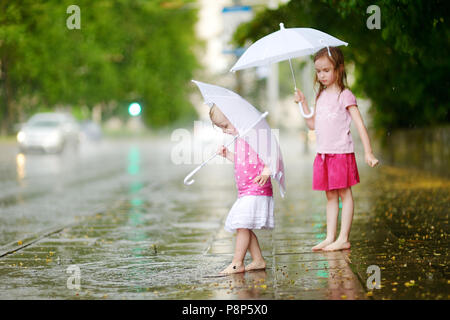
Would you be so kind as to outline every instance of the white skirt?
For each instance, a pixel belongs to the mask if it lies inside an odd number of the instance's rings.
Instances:
[[[237,228],[254,229],[274,229],[274,217],[273,213],[274,209],[274,202],[272,196],[263,196],[249,195],[238,198],[231,208],[226,220],[224,228],[229,232],[235,232]]]

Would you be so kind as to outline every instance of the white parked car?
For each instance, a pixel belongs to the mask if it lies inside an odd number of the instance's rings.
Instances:
[[[70,114],[62,113],[38,113],[31,117],[22,127],[17,136],[17,140],[19,145],[19,149],[24,152],[31,150],[42,150],[49,153],[58,153],[63,151],[65,147],[69,145],[77,147],[79,142],[79,126],[75,119]]]

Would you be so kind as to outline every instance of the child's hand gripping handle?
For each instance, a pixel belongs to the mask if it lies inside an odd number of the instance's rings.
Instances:
[[[297,102],[301,113],[304,118],[308,119],[313,117],[314,113],[314,109],[310,107],[310,114],[305,114],[303,108],[303,106],[301,100],[303,100],[305,99],[303,93],[295,87],[295,93]]]

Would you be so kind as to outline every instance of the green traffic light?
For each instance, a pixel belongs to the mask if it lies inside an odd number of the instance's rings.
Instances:
[[[129,106],[128,111],[131,116],[138,116],[141,112],[141,106],[137,103],[131,103]]]

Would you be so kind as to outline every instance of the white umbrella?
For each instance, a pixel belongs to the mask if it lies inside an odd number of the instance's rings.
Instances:
[[[302,56],[313,54],[321,49],[325,47],[333,46],[348,45],[349,44],[321,31],[310,28],[285,28],[283,23],[280,23],[280,30],[272,33],[260,39],[250,46],[239,59],[230,71],[234,72],[240,70],[253,67],[262,66],[286,60],[289,60],[292,75],[296,89],[296,82],[294,73],[292,68],[291,59]],[[302,114],[305,118],[311,118],[313,115],[313,108],[308,116],[304,114],[301,103],[299,103],[299,107]],[[328,52],[331,57],[329,49]]]
[[[247,136],[246,140],[252,148],[258,155],[271,172],[271,176],[278,182],[280,189],[280,193],[284,198],[285,190],[284,167],[281,151],[277,139],[265,119],[268,112],[261,114],[254,106],[237,94],[232,91],[222,87],[191,80],[198,86],[206,104],[210,106],[215,104],[223,113],[233,125],[239,133],[227,146],[234,142],[239,137]],[[214,155],[191,172],[185,179],[185,184],[190,185],[193,181],[188,181],[195,173],[209,161],[218,154]]]

